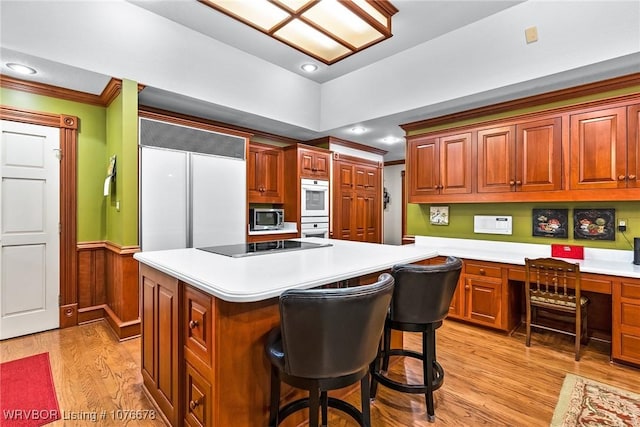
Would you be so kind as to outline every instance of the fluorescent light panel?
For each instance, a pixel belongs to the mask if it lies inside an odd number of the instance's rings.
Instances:
[[[388,0],[271,0],[199,0],[200,2],[228,15],[265,33],[327,64],[332,64],[352,54],[387,38],[391,37],[391,16],[398,11]]]

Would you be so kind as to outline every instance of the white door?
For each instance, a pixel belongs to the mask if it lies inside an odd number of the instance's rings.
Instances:
[[[0,340],[59,327],[59,268],[60,262],[59,227],[59,165],[59,129],[6,121],[1,121],[0,170],[1,183],[0,188]]]

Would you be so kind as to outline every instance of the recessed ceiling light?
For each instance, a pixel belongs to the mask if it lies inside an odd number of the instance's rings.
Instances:
[[[389,144],[391,144],[396,143],[401,141],[401,138],[390,136],[382,139],[382,142]]]
[[[36,74],[37,72],[35,69],[21,64],[15,63],[7,63],[6,66],[10,69],[18,73],[28,75],[32,74]]]
[[[308,63],[301,65],[301,69],[306,72],[310,73],[315,72],[318,68],[318,66],[314,64]]]
[[[361,134],[367,131],[366,130],[364,127],[360,126],[357,126],[353,128],[352,127],[351,132],[357,134]]]

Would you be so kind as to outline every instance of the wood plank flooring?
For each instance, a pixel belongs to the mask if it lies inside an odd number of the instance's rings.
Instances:
[[[424,399],[419,395],[403,394],[380,386],[377,398],[372,407],[372,426],[549,426],[565,373],[570,372],[633,391],[640,392],[640,369],[609,363],[609,346],[592,340],[583,350],[580,363],[573,360],[573,341],[571,337],[547,332],[534,333],[531,348],[524,347],[524,334],[518,330],[513,336],[453,321],[447,321],[437,332],[437,356],[445,371],[444,386],[435,392],[436,408],[436,423],[427,423]],[[97,411],[97,421],[61,419],[50,426],[153,426],[164,425],[158,420],[125,420],[112,418],[112,410],[155,410],[143,392],[140,370],[140,339],[118,342],[106,322],[99,322],[7,340],[0,342],[0,362],[49,351],[56,390],[63,416]],[[421,382],[421,366],[417,361],[406,359],[393,364],[391,376],[407,375],[412,382]],[[330,426],[355,426],[355,422],[335,411],[330,411]],[[406,346],[417,350],[420,346],[420,335],[405,334]],[[348,399],[359,407],[359,393],[355,392]],[[100,417],[101,411],[106,411],[105,420]]]

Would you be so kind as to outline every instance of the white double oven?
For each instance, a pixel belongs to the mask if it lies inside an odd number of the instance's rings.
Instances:
[[[301,179],[301,237],[314,237],[329,238],[329,182],[325,180]]]

